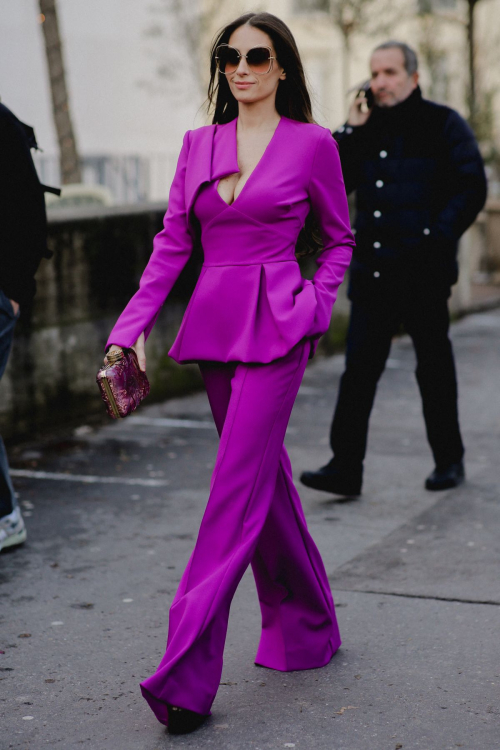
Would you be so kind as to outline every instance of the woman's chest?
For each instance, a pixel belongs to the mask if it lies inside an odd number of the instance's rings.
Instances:
[[[237,161],[238,171],[227,175],[220,179],[218,185],[218,190],[219,194],[226,203],[230,205],[235,201],[252,175],[259,165],[266,157],[267,151],[273,138],[273,131],[266,133],[255,135],[250,138],[241,136],[237,137]]]
[[[216,191],[210,191],[212,206],[215,192],[217,213],[226,205],[260,222],[269,223],[291,215],[302,216],[309,203],[309,184],[315,148],[309,139],[290,138],[288,122],[283,120],[270,142],[267,138],[250,143],[240,139],[236,150],[236,128],[233,129],[233,138],[228,142],[230,133],[226,130],[218,132],[215,138],[211,164],[211,182],[215,182]]]

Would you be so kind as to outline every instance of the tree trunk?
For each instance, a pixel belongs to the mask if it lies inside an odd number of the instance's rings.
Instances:
[[[342,38],[343,42],[342,51],[342,77],[343,99],[345,105],[348,109],[350,103],[349,100],[350,78],[351,47],[351,41],[349,33],[342,31]]]
[[[60,156],[61,179],[63,184],[77,183],[81,182],[80,162],[70,115],[69,102],[65,77],[63,55],[58,22],[56,0],[39,0],[40,13],[45,17],[42,23],[48,67],[54,120],[59,144]]]
[[[475,64],[475,39],[474,16],[474,11],[477,0],[468,0],[467,38],[468,48],[469,87],[469,121],[473,130],[477,123],[477,88]]]

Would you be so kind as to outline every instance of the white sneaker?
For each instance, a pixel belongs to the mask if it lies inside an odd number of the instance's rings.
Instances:
[[[9,515],[0,518],[0,550],[23,543],[27,537],[24,521],[19,508],[16,507]]]

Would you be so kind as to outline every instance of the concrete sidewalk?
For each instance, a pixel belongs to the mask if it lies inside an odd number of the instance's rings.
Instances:
[[[397,340],[379,389],[371,424],[364,496],[346,504],[299,486],[310,528],[323,554],[337,606],[343,645],[328,667],[307,672],[277,673],[252,665],[259,636],[260,615],[252,577],[247,573],[234,599],[222,678],[211,721],[193,736],[169,737],[140,696],[137,683],[155,669],[165,647],[168,607],[192,548],[204,507],[217,444],[205,394],[140,409],[136,416],[96,431],[83,427],[71,435],[26,448],[15,459],[16,484],[27,519],[29,538],[23,549],[1,554],[0,687],[2,722],[0,749],[160,750],[167,747],[323,750],[498,750],[500,746],[500,567],[499,436],[500,311],[466,317],[452,328],[459,373],[462,424],[467,451],[467,484],[455,491],[433,494],[423,490],[423,481],[432,468],[414,375],[414,354],[408,339]],[[310,364],[292,416],[287,438],[296,477],[303,469],[317,467],[329,458],[327,435],[343,360],[337,356]]]

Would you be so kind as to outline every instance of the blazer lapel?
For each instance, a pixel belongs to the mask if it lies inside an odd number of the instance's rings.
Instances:
[[[239,172],[239,168],[237,158],[237,138],[236,133],[237,117],[233,120],[223,125],[218,125],[214,139],[214,146],[212,156],[211,173],[211,180],[217,180],[226,175]]]
[[[191,140],[186,167],[185,182],[185,202],[187,215],[190,219],[193,206],[200,188],[204,183],[210,181],[213,142],[215,131],[215,126],[208,126],[191,132]]]
[[[239,171],[237,160],[236,126],[237,120],[235,119],[227,124],[207,126],[192,131],[185,178],[185,201],[187,216],[191,218],[193,207],[200,189],[204,183],[213,181],[223,176]]]

